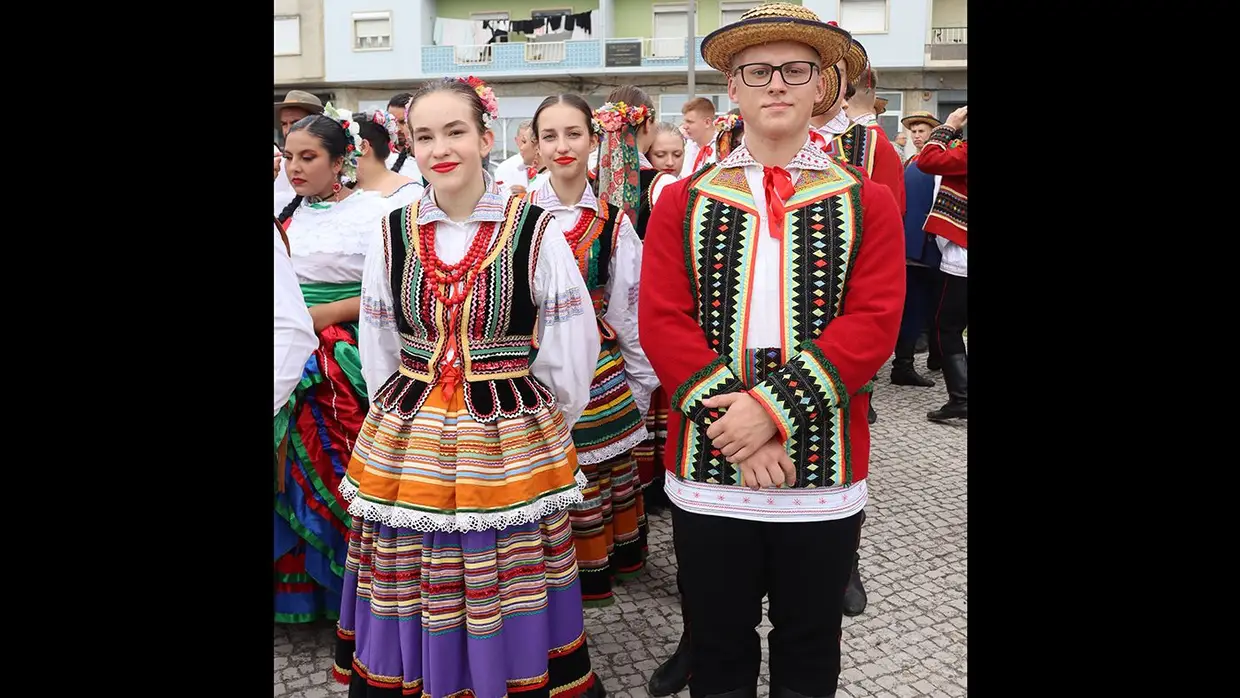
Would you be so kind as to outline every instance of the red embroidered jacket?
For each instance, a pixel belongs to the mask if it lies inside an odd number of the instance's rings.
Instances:
[[[942,176],[938,194],[924,226],[926,232],[943,237],[967,250],[967,140],[961,140],[953,128],[945,124],[934,129],[917,159],[919,168],[925,173]]]
[[[845,132],[835,137],[831,154],[864,171],[874,181],[887,187],[891,191],[902,217],[906,211],[906,198],[904,182],[904,169],[899,155],[881,127],[876,122],[868,125],[854,124]]]
[[[839,287],[838,308],[829,300],[832,318],[824,324],[797,322],[807,329],[788,346],[785,365],[754,386],[745,385],[739,378],[743,371],[710,346],[694,291],[702,280],[690,277],[692,246],[695,211],[690,208],[690,188],[694,188],[695,207],[700,207],[707,185],[704,179],[715,175],[717,167],[665,187],[649,220],[644,245],[638,317],[645,351],[663,387],[672,395],[664,466],[675,475],[685,454],[684,423],[687,417],[698,423],[709,412],[699,403],[710,394],[747,389],[774,418],[779,436],[804,443],[837,427],[839,434],[823,447],[826,458],[843,462],[848,473],[836,473],[831,479],[846,485],[867,477],[870,443],[867,416],[869,400],[858,397],[890,355],[898,333],[905,292],[902,218],[888,190],[854,169],[858,184],[834,195],[848,211],[856,211],[860,233]],[[805,281],[784,266],[784,273],[795,276],[780,283],[786,308],[823,310],[823,297],[816,292],[813,271]],[[751,227],[730,220],[721,235],[735,234],[739,228],[760,236],[756,219]],[[748,309],[753,313],[786,311],[778,307]],[[836,273],[830,262],[821,259],[819,269]],[[737,260],[725,253],[717,269]],[[736,276],[737,269],[721,269],[721,276]],[[802,395],[803,399],[778,401],[781,396]],[[842,449],[843,455],[831,456],[830,449]],[[820,218],[801,219],[806,226]],[[831,227],[814,223],[815,231]],[[813,454],[808,460],[825,465]],[[709,382],[713,391],[701,389]]]

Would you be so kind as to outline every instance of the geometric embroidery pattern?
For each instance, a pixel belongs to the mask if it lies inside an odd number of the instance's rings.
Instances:
[[[957,225],[963,229],[967,230],[967,197],[947,187],[941,186],[935,200],[930,215],[943,218]]]
[[[711,444],[706,429],[723,414],[700,405],[702,399],[747,387],[760,394],[788,428],[788,449],[797,471],[796,487],[826,487],[844,484],[851,475],[849,450],[843,441],[848,419],[848,395],[834,368],[813,343],[843,307],[847,278],[861,235],[859,196],[860,174],[832,161],[826,170],[802,170],[786,207],[785,236],[781,249],[782,308],[749,308],[759,223],[742,167],[717,168],[696,179],[690,189],[685,226],[686,260],[699,322],[709,346],[720,357],[687,381],[673,394],[672,405],[686,415],[679,437],[679,476],[691,481],[713,484],[739,484],[739,473]],[[745,351],[746,320],[753,311],[782,313],[783,347]]]

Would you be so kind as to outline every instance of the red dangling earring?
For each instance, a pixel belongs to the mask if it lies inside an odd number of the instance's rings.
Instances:
[[[334,193],[338,193],[341,189],[341,185],[338,181],[333,184],[333,185],[332,189]]]

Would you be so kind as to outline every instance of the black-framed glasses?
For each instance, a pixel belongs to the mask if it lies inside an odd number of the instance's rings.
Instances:
[[[774,74],[779,72],[785,84],[794,86],[806,84],[813,78],[814,70],[820,67],[809,61],[794,61],[775,66],[765,63],[754,63],[742,65],[735,68],[734,72],[739,71],[745,85],[756,88],[765,87],[770,84]]]

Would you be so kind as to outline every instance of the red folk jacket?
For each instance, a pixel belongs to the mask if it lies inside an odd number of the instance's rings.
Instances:
[[[960,140],[955,130],[945,124],[933,129],[928,141],[917,157],[918,167],[925,173],[942,176],[938,194],[924,226],[926,232],[940,236],[967,250],[967,140]]]
[[[829,153],[863,171],[876,182],[885,186],[890,190],[898,206],[901,216],[906,212],[906,198],[904,182],[904,168],[899,155],[881,127],[876,122],[868,125],[855,124],[843,133],[835,137]]]
[[[867,476],[870,441],[867,418],[869,399],[860,399],[863,390],[890,355],[899,329],[905,294],[905,273],[902,218],[888,190],[867,177],[859,176],[862,236],[843,286],[845,295],[839,313],[814,337],[804,337],[801,353],[784,357],[790,364],[811,354],[816,366],[836,380],[835,395],[821,397],[823,402],[838,402],[849,398],[843,436],[851,447],[851,483]],[[661,194],[648,223],[644,244],[639,310],[644,350],[665,391],[673,395],[726,362],[709,344],[702,326],[685,255],[689,249],[689,188],[717,171],[714,167],[703,174],[668,185]],[[664,467],[675,474],[682,455],[680,437],[687,413],[694,405],[670,407]],[[809,414],[797,416],[802,425],[824,417]],[[781,312],[780,308],[753,309],[749,312]],[[784,437],[787,426],[777,423],[779,434]],[[803,286],[792,282],[783,286],[799,289]]]

